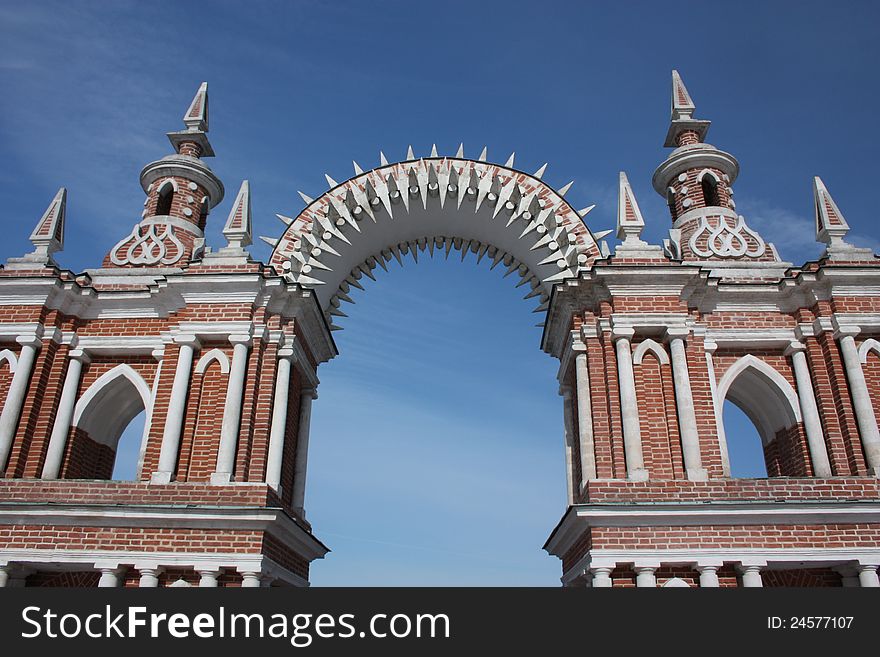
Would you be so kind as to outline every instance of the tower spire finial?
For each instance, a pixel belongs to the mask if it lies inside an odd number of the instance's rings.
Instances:
[[[195,131],[208,132],[208,82],[202,82],[195,95],[186,113],[183,118],[184,123],[189,131]]]
[[[208,82],[202,82],[182,119],[186,127],[183,131],[168,132],[169,139],[179,154],[197,158],[214,156],[214,152],[206,134],[209,128],[208,101]]]
[[[670,126],[665,141],[664,146],[673,148],[703,142],[710,125],[709,121],[694,119],[695,105],[677,70],[672,70],[671,111]]]
[[[678,70],[672,70],[671,121],[686,119],[691,119],[696,108],[694,103],[682,80]]]

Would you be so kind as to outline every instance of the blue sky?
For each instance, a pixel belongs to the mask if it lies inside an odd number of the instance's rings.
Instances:
[[[811,176],[821,174],[852,227],[851,242],[880,248],[875,221],[878,131],[878,4],[869,2],[807,2],[676,3],[522,2],[102,2],[0,2],[0,204],[6,257],[30,251],[27,235],[59,186],[69,187],[67,248],[57,259],[74,271],[94,266],[139,217],[143,195],[137,180],[141,166],[170,152],[164,132],[181,129],[180,119],[200,81],[210,81],[213,167],[229,191],[209,222],[208,239],[219,246],[219,231],[241,179],[250,179],[256,233],[277,236],[282,228],[273,213],[296,214],[302,206],[297,189],[316,197],[325,189],[324,172],[341,181],[352,173],[351,160],[375,167],[380,149],[391,159],[404,157],[408,143],[425,155],[433,143],[450,155],[461,141],[470,157],[488,144],[490,160],[503,161],[516,150],[518,167],[531,171],[550,161],[545,180],[556,187],[575,179],[568,196],[576,207],[597,203],[589,222],[594,231],[614,226],[617,172],[626,169],[648,223],[645,238],[659,242],[670,225],[664,202],[649,185],[653,169],[664,158],[671,68],[679,68],[703,118],[713,120],[708,141],[736,155],[743,169],[735,186],[738,209],[789,261],[800,262],[820,254],[813,238]],[[307,508],[316,532],[335,550],[312,571],[316,584],[557,584],[560,566],[539,548],[564,509],[560,398],[556,395],[555,362],[539,351],[538,319],[509,278],[453,258],[393,269],[358,295],[336,338],[342,355],[321,369],[320,399],[315,403]],[[734,464],[745,474],[755,468],[756,438],[746,420],[727,415]],[[260,242],[251,251],[265,261],[270,251]]]

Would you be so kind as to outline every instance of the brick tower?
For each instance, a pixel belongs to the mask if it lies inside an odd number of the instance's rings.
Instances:
[[[32,234],[34,253],[9,260],[0,277],[4,302],[0,323],[0,394],[4,399],[0,433],[0,585],[251,586],[308,583],[308,563],[327,551],[312,534],[302,508],[310,405],[317,386],[316,363],[336,353],[328,328],[311,292],[278,277],[250,258],[251,220],[248,182],[242,184],[223,230],[228,245],[216,251],[205,247],[203,233],[210,210],[223,200],[224,186],[201,158],[215,155],[208,139],[208,89],[202,84],[184,117],[185,130],[167,134],[176,152],[144,167],[140,179],[146,196],[141,221],[106,254],[102,267],[76,275],[58,268],[51,255],[63,246],[66,191],[61,189]],[[118,442],[125,427],[141,411],[147,415],[135,481],[111,481]]]
[[[247,253],[252,237],[250,185],[244,180],[229,209],[219,250],[204,244],[209,212],[223,200],[224,186],[202,159],[210,156],[207,84],[200,87],[184,118],[185,130],[168,134],[175,152],[143,168],[144,209],[140,221],[108,251],[101,267],[74,274],[53,259],[64,243],[67,191],[60,189],[30,236],[35,249],[0,268],[0,586],[225,586],[308,585],[309,564],[328,550],[312,533],[304,508],[311,402],[316,397],[318,365],[338,355],[331,334],[353,292],[391,263],[456,250],[519,277],[544,319],[543,350],[558,360],[569,504],[544,548],[561,559],[565,586],[877,586],[880,561],[880,263],[871,251],[847,243],[848,222],[819,177],[813,180],[817,240],[826,245],[819,260],[798,266],[785,262],[737,210],[732,189],[740,166],[733,156],[705,142],[710,122],[694,118],[695,106],[679,75],[673,71],[669,154],[653,175],[653,186],[668,202],[672,225],[662,247],[641,238],[646,223],[627,175],[620,173],[616,233],[621,242],[612,252],[586,221],[592,206],[579,211],[542,179],[546,165],[531,175],[515,168],[513,155],[502,165],[465,157],[462,146],[453,157],[413,155],[366,171],[354,163],[354,177],[340,183],[326,175],[329,189],[291,216],[278,215],[285,226],[266,265]],[[726,400],[738,405],[755,424],[762,442],[768,478],[732,478],[727,443],[743,437],[725,434],[722,409]],[[133,417],[146,417],[135,481],[112,481],[120,436]]]
[[[710,122],[693,118],[695,106],[677,71],[672,74],[672,117],[664,146],[674,149],[653,175],[653,187],[667,200],[673,224],[663,249],[640,240],[644,221],[625,175],[621,174],[617,235],[624,240],[614,254],[554,291],[543,347],[561,359],[560,378],[564,403],[572,503],[544,547],[563,561],[563,583],[572,586],[876,586],[880,549],[877,410],[880,393],[874,373],[880,367],[875,336],[880,328],[880,299],[872,290],[880,274],[874,253],[845,243],[847,224],[819,178],[814,179],[817,239],[828,246],[821,259],[798,268],[784,262],[736,210],[732,186],[740,169],[735,157],[704,142]],[[754,423],[763,443],[768,479],[732,479],[726,444],[741,437],[725,435],[722,412],[726,399],[739,406]]]

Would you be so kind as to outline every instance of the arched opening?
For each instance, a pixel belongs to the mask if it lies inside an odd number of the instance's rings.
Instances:
[[[488,273],[489,260],[477,265],[473,253],[462,262],[453,254],[447,263],[442,251],[414,266],[393,266],[365,283],[366,291],[352,291],[357,304],[346,307],[345,330],[334,334],[342,356],[322,365],[320,397],[313,405],[306,509],[310,520],[332,542],[334,559],[314,562],[311,573],[312,585],[556,585],[558,578],[554,562],[539,551],[546,535],[546,520],[565,506],[565,473],[561,446],[563,430],[555,375],[559,364],[535,348],[541,334],[530,306],[500,268]]]
[[[728,455],[730,466],[730,475],[735,478],[767,478],[768,474],[762,440],[755,425],[746,413],[730,400],[726,400],[722,406],[724,429],[727,440]]]
[[[720,206],[720,202],[718,190],[718,180],[712,175],[707,173],[706,175],[703,175],[700,182],[704,201],[704,206],[709,207]]]
[[[671,215],[673,222],[677,217],[677,211],[676,206],[675,193],[674,189],[671,187],[667,189],[666,199],[669,211]]]
[[[118,441],[111,478],[117,481],[135,481],[138,477],[138,469],[140,461],[140,453],[145,427],[146,411],[142,411],[132,419],[123,431]]]
[[[155,214],[164,216],[172,214],[171,213],[174,191],[173,185],[167,181],[158,191],[157,205]]]
[[[75,408],[73,421],[62,464],[61,479],[108,479],[115,478],[136,479],[145,420],[135,418],[143,418],[150,403],[150,390],[140,375],[127,365],[121,364],[101,375],[81,396]]]
[[[727,369],[718,386],[719,399],[723,402],[723,419],[732,476],[739,477],[770,476],[803,476],[811,473],[808,452],[802,426],[797,396],[794,390],[782,375],[765,362],[753,356],[744,356]],[[756,434],[763,454],[763,470],[760,465],[754,438]]]

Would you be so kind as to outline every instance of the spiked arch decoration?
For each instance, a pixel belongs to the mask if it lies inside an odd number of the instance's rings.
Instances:
[[[315,200],[300,192],[307,206],[294,218],[278,215],[288,226],[280,239],[262,238],[274,247],[269,263],[296,283],[313,288],[328,319],[342,314],[340,301],[349,301],[349,287],[361,287],[362,276],[373,278],[373,270],[395,259],[401,264],[408,254],[416,262],[420,253],[449,255],[455,249],[463,259],[472,252],[479,263],[485,256],[493,268],[502,263],[508,275],[515,272],[530,289],[526,298],[538,298],[537,313],[547,310],[552,284],[574,277],[602,254],[597,240],[609,232],[593,234],[582,220],[593,206],[577,212],[563,197],[572,183],[556,191],[540,179],[547,165],[531,176],[513,168],[513,155],[502,165],[487,163],[484,150],[478,161],[464,158],[461,146],[455,158],[439,157],[434,146],[430,157],[415,159],[410,147],[407,160],[390,165],[382,154],[380,167],[365,172],[355,163],[355,176],[341,184],[327,176],[331,189]]]

